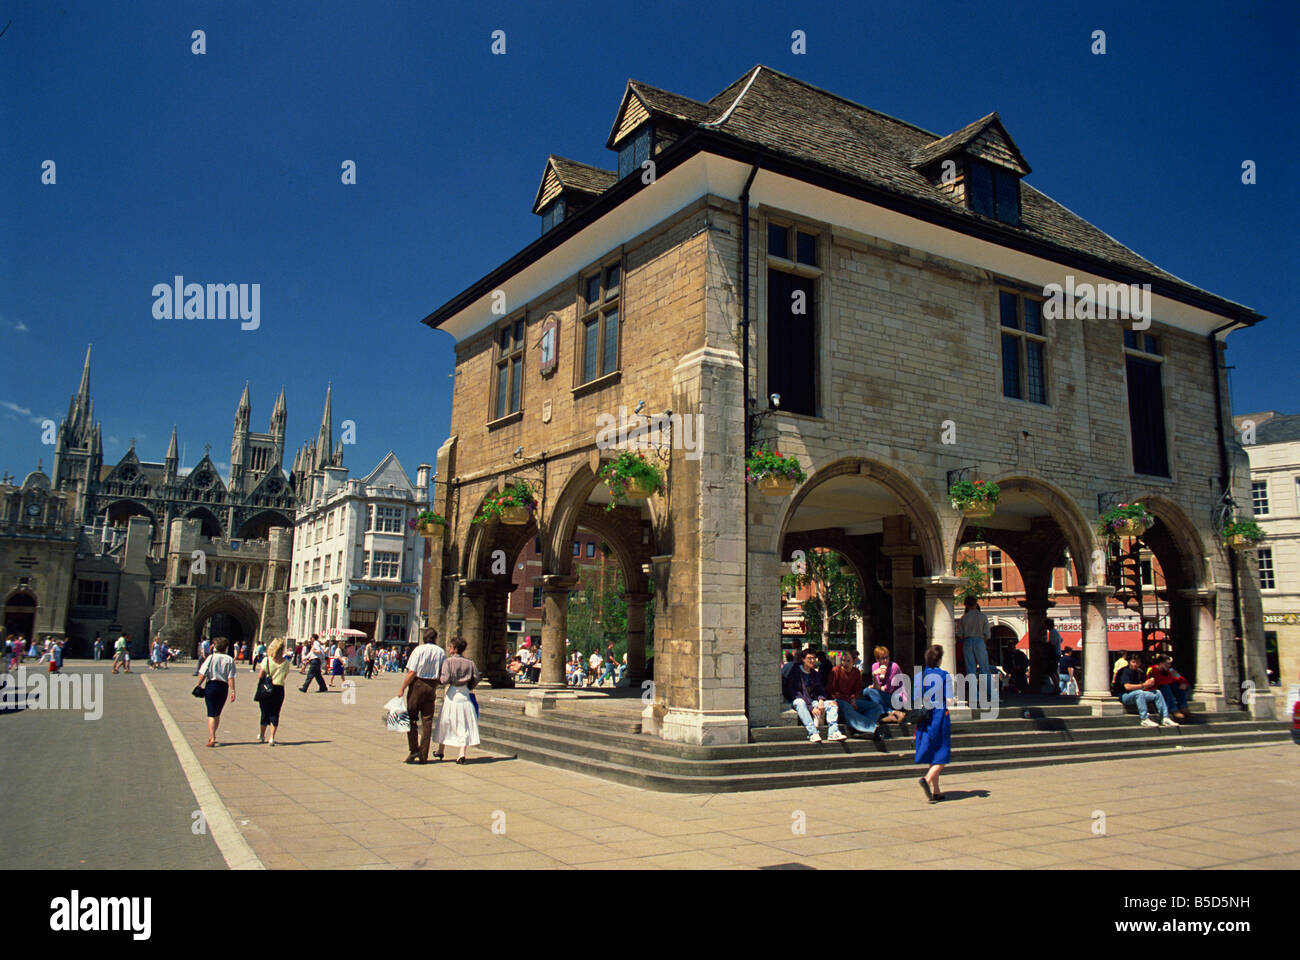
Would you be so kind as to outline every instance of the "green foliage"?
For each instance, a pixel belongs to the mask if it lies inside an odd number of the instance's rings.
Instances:
[[[525,507],[531,511],[536,507],[536,501],[530,487],[522,481],[518,481],[501,490],[489,493],[478,513],[473,519],[473,523],[485,523],[500,518],[507,507]]]
[[[616,504],[627,501],[628,485],[633,481],[657,494],[663,487],[663,473],[660,467],[640,451],[623,451],[613,460],[605,464],[600,471],[600,477],[606,484],[613,500],[605,509],[612,510]]]
[[[1143,527],[1149,529],[1154,522],[1154,518],[1141,503],[1121,503],[1107,511],[1097,520],[1097,527],[1100,534],[1112,538],[1120,537],[1120,528],[1130,521],[1136,521],[1141,523]]]
[[[964,554],[959,557],[954,566],[956,576],[967,578],[968,582],[957,595],[957,599],[964,604],[967,598],[973,597],[977,600],[986,594],[988,585],[985,571],[982,565],[971,554]]]
[[[814,550],[807,553],[804,572],[788,574],[782,577],[782,588],[791,591],[812,587],[813,594],[801,604],[807,625],[806,645],[821,647],[823,637],[833,633],[851,632],[850,628],[861,618],[862,588],[858,578],[846,567],[840,555],[833,550]]]
[[[1264,533],[1256,521],[1250,519],[1239,521],[1230,521],[1225,524],[1221,532],[1221,536],[1225,541],[1234,536],[1241,537],[1251,544],[1256,544],[1263,539]]]
[[[431,510],[427,509],[418,512],[414,518],[408,521],[408,528],[417,529],[424,524],[432,524],[438,526],[444,526],[448,525],[447,519],[441,515]]]
[[[991,481],[976,480],[972,481],[962,480],[951,485],[948,492],[950,500],[957,509],[977,504],[987,503],[996,504],[1000,495],[1000,489],[997,484]]]
[[[767,476],[775,476],[789,479],[801,484],[807,477],[797,458],[781,454],[778,450],[755,447],[746,459],[746,482],[753,483]]]

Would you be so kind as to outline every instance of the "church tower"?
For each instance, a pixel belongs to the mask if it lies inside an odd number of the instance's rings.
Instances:
[[[269,466],[279,466],[282,470],[285,450],[285,444],[287,412],[283,385],[271,416],[270,427],[270,435],[272,442],[272,451]]]
[[[75,499],[73,507],[74,517],[85,523],[92,486],[97,484],[102,463],[102,449],[98,437],[98,428],[94,421],[94,405],[90,395],[90,362],[91,346],[88,344],[77,394],[71,398],[67,414],[60,424],[56,437],[52,480],[55,490],[73,492]]]
[[[242,494],[244,490],[246,456],[248,448],[251,418],[251,404],[248,381],[247,381],[237,409],[232,440],[230,487],[231,493]]]

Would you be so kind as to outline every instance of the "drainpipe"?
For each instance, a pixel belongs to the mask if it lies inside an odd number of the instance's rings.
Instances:
[[[1241,325],[1239,321],[1233,321],[1212,330],[1208,335],[1215,396],[1216,426],[1219,448],[1220,470],[1220,481],[1225,500],[1231,496],[1229,456],[1223,424],[1223,412],[1221,377],[1217,341],[1217,333],[1232,330]],[[1241,702],[1241,684],[1244,668],[1244,623],[1242,615],[1240,591],[1238,581],[1237,558],[1234,551],[1229,549],[1227,553],[1233,601],[1232,620],[1236,661],[1233,696],[1244,710],[1247,706]],[[1225,687],[1225,698],[1229,694]]]
[[[747,457],[751,442],[749,381],[750,291],[750,189],[759,169],[759,164],[755,161],[740,195],[742,226],[742,245],[740,266],[742,290],[742,355],[744,446],[742,456]],[[748,544],[749,502],[749,484],[745,483],[744,505],[745,515],[745,531],[744,618],[746,645],[750,634],[748,590],[749,586]],[[744,702],[747,719],[751,714],[749,692],[750,658],[747,654],[744,658]]]

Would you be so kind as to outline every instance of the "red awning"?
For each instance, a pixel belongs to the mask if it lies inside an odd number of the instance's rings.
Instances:
[[[1142,636],[1140,631],[1109,631],[1108,636],[1108,650],[1113,651],[1137,651],[1142,649]],[[1064,646],[1069,646],[1076,650],[1080,649],[1083,642],[1081,633],[1070,631],[1059,631]],[[1017,649],[1028,649],[1028,638],[1027,634],[1022,636],[1017,644]]]

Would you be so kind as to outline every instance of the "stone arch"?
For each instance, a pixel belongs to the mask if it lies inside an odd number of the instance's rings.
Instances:
[[[294,523],[287,515],[280,511],[274,510],[262,510],[246,519],[241,523],[235,536],[240,539],[268,539],[270,527],[282,527],[292,530]]]
[[[644,560],[633,560],[630,545],[621,542],[629,530],[617,531],[613,515],[622,510],[634,510],[639,514],[639,508],[620,508],[608,513],[598,506],[593,509],[589,501],[592,493],[601,483],[598,471],[599,457],[597,453],[588,461],[577,464],[568,477],[550,512],[547,535],[544,541],[543,563],[546,573],[570,574],[573,559],[566,548],[581,525],[601,534],[616,552],[622,551],[619,558],[624,568],[625,581],[631,591],[634,580],[639,579],[642,585],[637,590],[644,589],[645,576],[640,567],[641,562],[647,562],[657,540],[655,533],[664,521],[663,493],[644,502],[650,513],[650,543]]]
[[[775,554],[780,555],[789,524],[809,495],[826,481],[840,476],[855,476],[878,483],[894,496],[916,535],[916,541],[928,573],[938,575],[949,569],[950,559],[946,562],[939,517],[929,499],[915,482],[899,469],[880,460],[861,457],[845,457],[817,470],[799,487],[785,511],[770,548]]]
[[[1044,508],[1059,530],[1070,553],[1070,558],[1075,570],[1074,582],[1081,586],[1095,584],[1096,576],[1092,562],[1092,553],[1098,544],[1091,525],[1073,499],[1058,486],[1029,472],[1022,472],[995,479],[1003,494],[1011,492],[1023,494]],[[949,564],[954,563],[963,545],[963,536],[967,528],[977,522],[963,517],[957,528],[952,548],[949,552]],[[1017,566],[1021,566],[1021,559],[1016,559]]]
[[[1160,494],[1139,495],[1135,501],[1143,503],[1159,522],[1143,536],[1157,558],[1168,585],[1172,588],[1202,588],[1208,585],[1206,562],[1207,551],[1195,526],[1181,506]]]
[[[193,618],[193,639],[196,650],[204,626],[211,617],[218,614],[226,614],[238,621],[243,633],[243,639],[255,646],[259,638],[260,626],[258,612],[236,596],[229,593],[222,593],[201,603]]]
[[[223,535],[223,525],[211,510],[203,506],[199,506],[191,509],[184,515],[184,519],[192,519],[200,521],[200,534],[206,537],[220,539]]]

